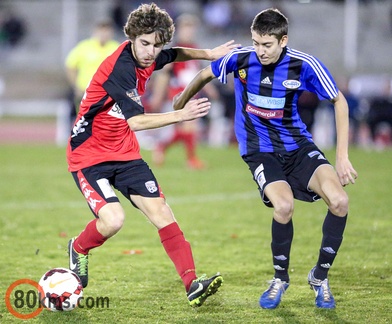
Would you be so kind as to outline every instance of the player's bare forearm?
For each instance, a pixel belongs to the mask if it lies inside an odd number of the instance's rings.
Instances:
[[[174,110],[178,110],[183,109],[187,102],[195,95],[208,83],[216,77],[213,74],[210,65],[204,69],[198,72],[198,73],[191,82],[187,85],[185,89],[173,99],[173,106]]]
[[[127,120],[128,124],[132,131],[138,131],[158,128],[181,122],[203,117],[208,114],[211,104],[206,97],[193,100],[189,101],[182,110],[167,112],[169,113],[160,113],[142,114],[132,117]]]
[[[232,41],[227,42],[212,49],[200,49],[181,47],[173,47],[177,52],[177,57],[175,61],[184,61],[197,59],[213,61],[225,55],[235,48],[241,45],[239,44],[234,44],[234,40],[230,40]]]
[[[348,153],[349,139],[349,126],[348,109],[348,105],[346,100],[343,94],[340,91],[338,97],[334,100],[335,110],[337,139],[336,148],[336,170],[340,181],[343,186],[345,186],[351,183],[353,184],[358,175],[356,171],[353,167],[349,159]]]

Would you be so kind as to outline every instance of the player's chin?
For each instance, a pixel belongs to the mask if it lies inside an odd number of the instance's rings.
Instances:
[[[139,62],[139,63],[141,67],[145,68],[149,67],[153,64],[154,60],[145,60],[141,62]]]

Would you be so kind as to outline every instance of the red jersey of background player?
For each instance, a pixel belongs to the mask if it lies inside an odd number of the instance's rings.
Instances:
[[[174,61],[177,55],[175,50],[171,49],[162,50],[152,65],[147,68],[140,68],[132,54],[130,41],[124,41],[115,52],[104,60],[91,80],[80,105],[80,109],[75,121],[68,144],[67,151],[68,170],[72,172],[100,163],[110,161],[127,161],[141,158],[139,145],[136,136],[127,123],[127,119],[144,112],[140,96],[144,94],[146,83],[154,71],[160,69],[165,65]]]
[[[174,96],[183,91],[187,85],[194,77],[199,71],[201,67],[200,61],[194,60],[187,60],[189,61],[177,62],[171,66],[171,76],[169,84],[168,95],[168,100],[171,101],[173,100]],[[193,43],[178,43],[174,46],[189,48],[196,48]]]

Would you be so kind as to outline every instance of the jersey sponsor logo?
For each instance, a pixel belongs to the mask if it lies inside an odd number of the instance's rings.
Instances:
[[[141,97],[138,92],[136,88],[131,90],[126,91],[126,95],[130,98],[137,103],[142,106]]]
[[[297,89],[301,86],[301,82],[297,80],[286,80],[282,82],[283,86],[288,89]]]
[[[152,193],[156,192],[158,189],[155,182],[153,181],[147,181],[145,184],[146,187],[149,192]]]
[[[271,82],[269,77],[268,76],[264,78],[261,82],[261,84],[270,85],[273,83]]]
[[[246,110],[249,113],[265,119],[273,119],[282,118],[284,113],[284,109],[274,110],[258,108],[252,106],[248,104],[247,103]]]
[[[108,114],[113,117],[121,119],[125,119],[125,116],[123,114],[121,109],[117,103],[116,103],[112,106],[111,110],[108,111]]]
[[[281,98],[269,97],[253,94],[249,92],[247,92],[248,99],[249,103],[258,107],[262,107],[268,109],[279,109],[284,108],[286,98]]]
[[[77,136],[79,134],[85,132],[85,127],[83,127],[88,125],[88,122],[86,122],[86,121],[84,116],[82,116],[74,126],[72,130],[72,134],[71,136],[72,138]]]

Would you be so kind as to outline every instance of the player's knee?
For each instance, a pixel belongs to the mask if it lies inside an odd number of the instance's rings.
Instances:
[[[108,225],[107,223],[107,228],[112,234],[113,235],[117,233],[123,226],[124,222],[124,221],[123,217],[122,219],[117,218],[112,220],[111,221]]]
[[[284,224],[289,222],[292,217],[294,210],[294,204],[293,200],[283,199],[280,200],[274,204],[274,218],[279,222]]]
[[[109,237],[115,235],[122,227],[124,223],[125,216],[123,211],[121,210],[114,210],[108,211],[108,210],[104,213],[105,214],[100,216],[99,223],[99,230],[105,237]]]
[[[329,209],[334,215],[343,217],[343,216],[347,215],[348,212],[349,200],[347,193],[343,190],[342,192],[335,196],[331,199],[329,205]]]

